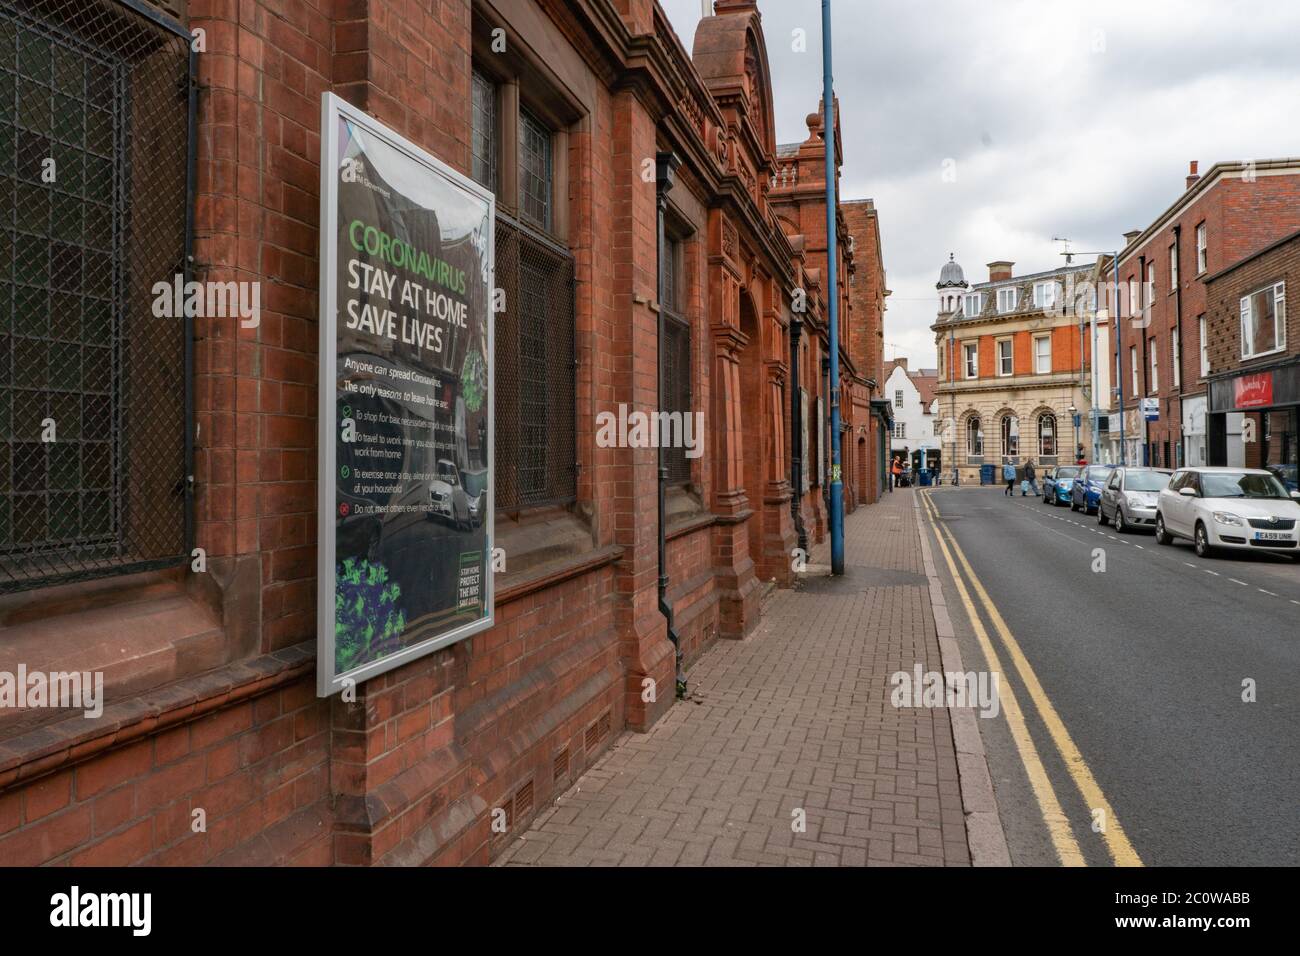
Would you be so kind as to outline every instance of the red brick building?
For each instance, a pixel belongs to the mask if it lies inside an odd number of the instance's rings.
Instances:
[[[25,376],[4,391],[4,555],[0,562],[0,670],[103,672],[103,714],[94,720],[54,709],[0,712],[0,858],[9,863],[483,864],[626,729],[646,730],[674,703],[674,649],[657,605],[656,450],[597,446],[595,415],[617,407],[658,408],[657,328],[666,312],[667,406],[704,411],[708,440],[701,458],[671,457],[667,527],[669,597],[687,666],[713,639],[742,637],[756,625],[764,586],[792,579],[791,314],[799,301],[804,331],[794,345],[811,409],[826,398],[819,367],[826,350],[824,209],[810,183],[825,154],[817,126],[793,161],[809,174],[807,193],[782,184],[761,15],[751,0],[719,0],[687,49],[653,0],[462,0],[398,7],[376,0],[173,0],[160,9],[135,0],[19,2],[0,49],[26,111],[5,119],[18,173],[4,182],[25,242],[52,252],[38,263],[16,260],[6,233],[5,321],[78,314],[71,332],[8,341]],[[318,246],[321,95],[330,90],[497,193],[497,283],[513,293],[498,326],[497,366],[548,419],[548,440],[537,442],[522,416],[498,415],[496,541],[508,560],[495,585],[496,627],[359,685],[355,702],[314,696]],[[842,213],[839,270],[847,478],[855,501],[870,499],[871,379],[884,293],[878,227],[863,239],[861,273]],[[203,283],[249,283],[261,293],[257,318],[150,314],[150,289],[174,274]],[[680,162],[664,197],[666,242],[659,256],[657,158],[669,152]],[[527,308],[543,309],[548,335],[523,361]],[[815,473],[801,512],[815,541],[825,519]],[[40,158],[54,152],[64,173],[53,190],[39,180]],[[76,446],[39,443],[46,417]]]
[[[1300,309],[1286,307],[1286,291],[1300,288],[1300,232],[1296,232],[1204,278],[1206,303],[1209,410],[1208,435],[1210,464],[1269,468],[1293,491],[1300,487],[1297,473],[1300,409]]]
[[[883,335],[886,300],[890,293],[886,283],[879,218],[873,199],[844,201],[841,206],[848,227],[853,253],[853,269],[850,275],[849,296],[851,319],[849,350],[859,368],[871,372],[860,376],[852,393],[856,425],[854,441],[854,472],[857,496],[862,504],[876,501],[886,488],[891,428],[891,403],[884,395],[884,376],[876,372],[883,367]]]
[[[1214,367],[1205,352],[1207,309],[1205,278],[1300,227],[1300,159],[1218,163],[1201,176],[1193,161],[1182,195],[1141,233],[1129,233],[1120,256],[1120,322],[1115,357],[1125,407],[1111,414],[1110,437],[1117,442],[1122,412],[1127,461],[1167,467],[1208,464],[1207,380]],[[1146,422],[1137,405],[1141,398],[1156,399],[1159,420]],[[1110,257],[1104,258],[1099,273],[1107,284],[1113,281],[1114,271]]]

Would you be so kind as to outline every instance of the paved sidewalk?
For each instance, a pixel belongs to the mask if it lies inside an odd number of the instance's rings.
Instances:
[[[836,580],[817,573],[816,563],[829,564],[829,547],[815,548],[809,573],[798,589],[771,592],[757,631],[743,642],[720,641],[691,668],[688,677],[694,701],[679,703],[647,734],[628,734],[498,858],[501,865],[970,865],[950,716],[946,709],[894,709],[889,676],[898,670],[943,670],[910,490],[902,489],[846,518],[846,576]],[[806,832],[793,832],[800,810],[806,817]]]

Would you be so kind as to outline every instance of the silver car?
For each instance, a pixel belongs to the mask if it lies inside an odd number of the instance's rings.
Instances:
[[[1113,521],[1116,531],[1121,533],[1141,528],[1154,530],[1159,492],[1167,486],[1172,475],[1170,470],[1141,467],[1119,467],[1114,470],[1103,487],[1098,507],[1098,523],[1104,526]]]

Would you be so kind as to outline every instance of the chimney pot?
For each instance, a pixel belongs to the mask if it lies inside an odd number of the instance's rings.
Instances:
[[[1125,240],[1125,246],[1131,245],[1137,237],[1141,234],[1141,230],[1134,229],[1124,233],[1123,236]]]
[[[1186,179],[1186,188],[1190,189],[1200,178],[1198,171],[1198,161],[1192,160],[1189,165],[1189,173]]]

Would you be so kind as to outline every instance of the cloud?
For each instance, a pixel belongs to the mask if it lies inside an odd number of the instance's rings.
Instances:
[[[1300,5],[1251,0],[1100,0],[1088,5],[1017,2],[834,0],[835,79],[845,151],[842,185],[845,198],[872,197],[879,211],[891,295],[884,337],[917,365],[935,365],[933,335],[938,270],[953,251],[972,282],[987,279],[986,261],[1014,259],[1018,274],[1054,268],[1063,261],[1053,236],[1069,236],[1075,250],[1112,250],[1124,232],[1147,225],[1181,194],[1189,160],[1198,159],[1203,172],[1216,161],[1297,155],[1294,129],[1300,102],[1300,73],[1294,66],[1294,38],[1300,34]],[[817,0],[760,1],[772,72],[778,141],[805,139],[804,117],[819,103],[822,84],[820,6]],[[661,0],[688,51],[702,10],[700,0]],[[790,39],[796,27],[807,33],[807,53],[793,52]],[[944,160],[955,162],[956,181],[943,181]]]

